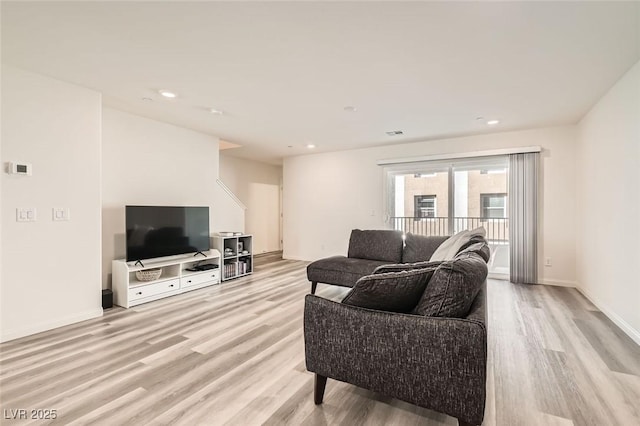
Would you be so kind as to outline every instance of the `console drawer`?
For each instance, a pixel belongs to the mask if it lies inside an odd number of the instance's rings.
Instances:
[[[193,286],[195,286],[209,282],[213,282],[218,283],[220,280],[220,274],[218,269],[215,269],[200,273],[187,276],[181,278],[181,288],[187,288]]]
[[[180,286],[180,280],[177,278],[168,280],[146,285],[142,285],[129,289],[129,300],[134,301],[154,296],[160,294],[173,291],[179,290]]]

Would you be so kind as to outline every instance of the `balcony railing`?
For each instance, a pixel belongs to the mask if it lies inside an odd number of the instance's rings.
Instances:
[[[390,217],[392,229],[400,230],[407,233],[429,236],[447,236],[466,229],[472,229],[483,226],[487,232],[487,241],[493,244],[508,244],[509,240],[509,218],[503,218],[460,217],[434,217],[430,218],[408,217]]]

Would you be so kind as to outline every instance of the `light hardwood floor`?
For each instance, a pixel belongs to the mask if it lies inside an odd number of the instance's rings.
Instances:
[[[307,424],[312,425],[456,425],[453,418],[329,379],[323,406],[313,405],[313,375],[305,371],[302,329],[303,300],[310,287],[306,279],[306,263],[269,256],[256,260],[256,271],[252,276],[129,309],[116,308],[106,311],[104,317],[2,344],[0,348],[2,424],[207,425]],[[640,349],[575,289],[541,286],[520,286],[501,281],[489,281],[489,349],[488,392],[485,425],[640,425]],[[18,409],[57,409],[56,421],[7,420]],[[339,300],[348,290],[320,284],[317,295]]]

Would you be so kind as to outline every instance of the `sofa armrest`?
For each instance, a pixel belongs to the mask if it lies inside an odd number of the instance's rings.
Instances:
[[[453,416],[473,424],[481,424],[484,412],[486,389],[487,336],[484,321],[478,320],[428,317],[371,310],[342,304],[308,294],[305,299],[304,320],[305,353],[307,369],[320,375],[349,383]]]

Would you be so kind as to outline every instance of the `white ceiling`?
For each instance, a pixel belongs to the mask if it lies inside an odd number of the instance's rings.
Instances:
[[[218,136],[243,147],[226,151],[239,156],[277,163],[283,156],[307,153],[306,143],[315,143],[317,152],[480,133],[574,123],[640,58],[640,3],[588,2],[427,3],[417,2],[259,2],[43,2],[2,2],[2,60],[6,63],[101,91],[106,105]],[[170,89],[180,96],[169,102],[158,95],[158,89]],[[477,116],[501,119],[500,125],[489,129]],[[385,131],[404,130],[404,136],[388,137]],[[225,115],[212,115],[208,108],[223,110]],[[356,106],[357,112],[344,111],[344,106]]]

